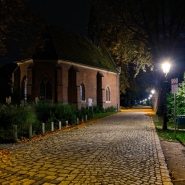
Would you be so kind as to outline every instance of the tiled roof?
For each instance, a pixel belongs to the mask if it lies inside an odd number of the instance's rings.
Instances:
[[[88,66],[104,69],[115,72],[118,72],[115,65],[113,61],[104,47],[96,47],[89,38],[86,37],[64,29],[60,28],[56,26],[52,26],[50,25],[48,31],[49,29],[49,34],[46,34],[50,36],[49,41],[47,41],[46,52],[42,52],[44,53],[42,55],[38,55],[38,51],[33,53],[35,54],[30,57],[27,56],[30,54],[25,54],[28,55],[22,58],[22,59],[26,57],[29,58],[33,58],[52,59],[58,59],[72,61],[72,62]],[[29,50],[33,50],[33,48]],[[47,51],[48,49],[50,52]]]

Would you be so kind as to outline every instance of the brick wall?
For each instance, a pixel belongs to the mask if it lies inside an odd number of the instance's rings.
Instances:
[[[40,92],[40,80],[44,74],[48,76],[51,82],[52,92],[52,98],[54,102],[59,102],[68,103],[68,81],[70,77],[68,77],[68,71],[72,66],[72,64],[64,63],[60,61],[60,64],[57,64],[57,61],[35,61],[30,69],[29,67],[31,63],[24,63],[20,65],[20,83],[25,75],[28,79],[28,85],[30,84],[31,89],[28,91],[30,98],[35,99],[35,97],[39,97]],[[110,72],[104,70],[89,68],[91,67],[85,67],[81,65],[76,65],[77,72],[76,73],[76,81],[77,89],[83,83],[85,87],[85,101],[81,101],[79,96],[81,95],[77,92],[78,96],[77,99],[79,107],[84,107],[88,106],[88,98],[91,98],[93,105],[97,106],[97,73],[99,72],[103,75],[102,80],[102,104],[104,108],[111,106],[115,107],[119,106],[119,74]],[[110,91],[110,101],[106,102],[106,88],[109,87]]]
[[[33,72],[33,89],[32,93],[34,98],[37,97],[39,98],[40,92],[40,81],[43,76],[46,75],[48,76],[51,83],[52,93],[52,101],[56,102],[56,63],[54,60],[53,62],[49,61],[44,62],[40,61],[38,61],[34,63]]]
[[[119,106],[119,81],[118,83],[119,78],[116,77],[119,76],[115,73],[109,72],[102,70],[94,69],[83,67],[77,66],[79,72],[77,72],[77,86],[79,86],[83,83],[85,87],[85,101],[83,101],[81,102],[83,106],[88,104],[88,98],[91,98],[93,102],[93,105],[97,105],[97,73],[100,72],[102,73],[104,77],[102,77],[102,89],[104,89],[103,92],[103,104],[104,108],[111,106],[115,106],[115,107]],[[65,102],[67,103],[68,98],[67,94],[68,82],[68,70],[70,69],[71,65],[65,64],[61,64],[62,69],[63,87],[63,102]],[[108,86],[110,89],[110,102],[106,102],[105,99],[105,90]]]

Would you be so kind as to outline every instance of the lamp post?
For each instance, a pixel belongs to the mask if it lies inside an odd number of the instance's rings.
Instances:
[[[167,128],[167,102],[166,98],[167,90],[167,81],[168,83],[167,79],[167,75],[170,70],[171,65],[170,64],[169,62],[165,62],[162,64],[162,68],[165,75],[164,86],[164,102],[163,117],[163,130],[166,130]]]

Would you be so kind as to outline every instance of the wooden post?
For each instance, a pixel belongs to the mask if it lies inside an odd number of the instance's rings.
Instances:
[[[68,121],[66,121],[66,128],[68,125]]]
[[[60,131],[62,126],[61,125],[61,121],[59,121],[59,129]]]
[[[79,124],[79,118],[77,118],[77,124]]]
[[[87,115],[85,115],[85,121],[87,121]]]
[[[51,131],[54,131],[54,122],[51,122]]]
[[[32,124],[29,124],[29,138],[32,138]]]
[[[45,123],[42,123],[42,134],[45,134]]]
[[[16,142],[17,144],[18,140],[17,127],[17,125],[13,125],[13,136],[14,142]]]

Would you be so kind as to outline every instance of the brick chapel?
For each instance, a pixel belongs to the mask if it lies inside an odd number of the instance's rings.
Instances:
[[[58,27],[50,25],[46,30],[43,36],[44,39],[41,43],[33,44],[21,58],[16,61],[17,67],[12,75],[12,88],[19,87],[22,97],[25,101],[29,101],[37,99],[44,102],[49,102],[71,104],[75,104],[78,108],[92,106],[99,106],[105,108],[112,106],[116,107],[119,111],[120,100],[119,81],[120,72],[104,46],[95,46],[89,38]]]

